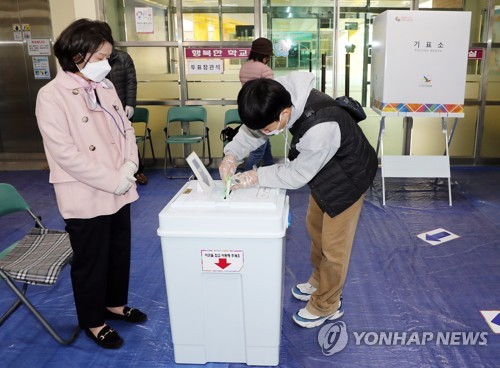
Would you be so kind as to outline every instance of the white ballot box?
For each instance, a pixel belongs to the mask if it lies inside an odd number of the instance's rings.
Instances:
[[[203,364],[209,362],[226,362],[245,363],[249,365],[278,365],[281,330],[285,234],[288,223],[289,203],[284,190],[257,187],[233,191],[226,199],[221,181],[214,181],[211,191],[204,191],[197,180],[186,182],[183,187],[159,214],[158,234],[161,238],[161,242],[175,361],[177,363]]]

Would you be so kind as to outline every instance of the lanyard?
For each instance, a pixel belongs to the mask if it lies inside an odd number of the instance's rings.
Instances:
[[[106,109],[98,102],[98,104],[104,111],[110,115],[113,120],[114,123],[117,128],[122,136],[125,138],[126,138],[125,125],[124,121],[120,114],[117,111],[117,114],[121,120],[123,131],[121,130],[119,125],[117,121],[111,112]],[[115,110],[116,112],[118,108],[115,105]]]

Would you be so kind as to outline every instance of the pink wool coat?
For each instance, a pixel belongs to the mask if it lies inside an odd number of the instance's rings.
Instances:
[[[239,73],[239,77],[241,84],[243,84],[250,80],[262,78],[274,79],[274,75],[272,69],[264,63],[258,61],[252,60],[247,60],[242,66]]]
[[[138,154],[133,127],[123,111],[122,105],[111,82],[105,79],[96,89],[101,105],[112,114],[105,113],[99,106],[95,111],[88,109],[86,101],[86,92],[80,84],[64,72],[59,70],[57,77],[39,90],[36,105],[36,116],[50,170],[49,182],[53,183],[59,209],[63,218],[91,218],[102,215],[114,214],[123,206],[136,200],[138,196],[135,184],[125,195],[117,196],[114,192],[120,181],[120,168],[127,159],[138,165]]]

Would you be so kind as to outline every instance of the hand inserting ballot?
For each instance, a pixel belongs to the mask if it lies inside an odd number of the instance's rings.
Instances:
[[[256,170],[250,170],[245,172],[239,173],[233,176],[231,180],[232,184],[231,186],[231,190],[246,188],[253,186],[255,186],[259,184],[258,179],[258,175]]]
[[[225,155],[220,165],[219,166],[219,171],[221,180],[225,183],[228,177],[232,177],[234,174],[238,165],[236,158],[231,154],[226,154],[228,155]]]

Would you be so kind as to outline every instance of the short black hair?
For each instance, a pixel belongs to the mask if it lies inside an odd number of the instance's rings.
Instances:
[[[114,41],[112,35],[110,26],[106,23],[101,21],[82,18],[71,23],[68,27],[63,30],[54,45],[54,53],[59,62],[62,70],[75,73],[78,69],[75,63],[81,63],[84,59],[87,53],[94,54],[106,41],[114,46]]]
[[[246,82],[242,87],[238,95],[237,102],[239,115],[243,123],[249,128],[254,130],[263,128],[279,119],[280,114],[284,109],[292,106],[291,94],[278,82],[272,79],[266,78],[260,78]]]

